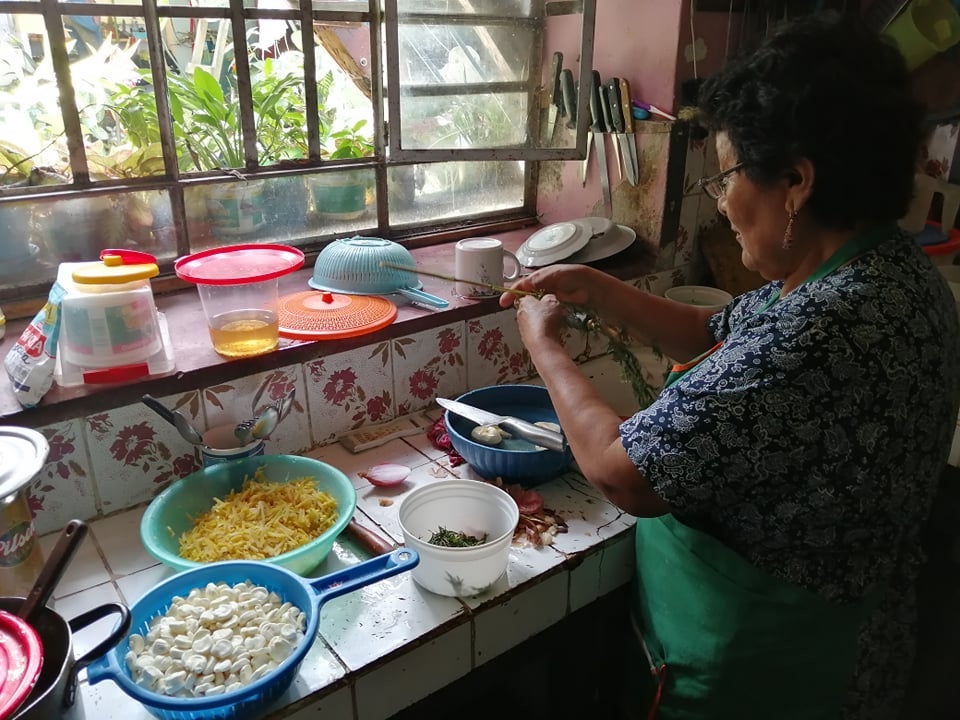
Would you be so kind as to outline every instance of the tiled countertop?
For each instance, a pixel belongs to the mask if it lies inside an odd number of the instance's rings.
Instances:
[[[462,600],[434,595],[416,586],[408,572],[327,603],[321,610],[319,634],[293,685],[264,716],[274,718],[322,717],[364,720],[387,718],[627,582],[633,573],[633,519],[609,503],[574,470],[538,488],[548,507],[560,513],[570,529],[547,548],[512,547],[508,571],[487,594]],[[104,602],[119,601],[132,605],[145,591],[174,572],[150,558],[139,541],[139,524],[143,506],[95,522],[55,593],[55,609],[68,619]],[[337,467],[353,479],[358,493],[357,521],[402,543],[397,513],[403,495],[416,487],[451,477],[477,477],[467,465],[451,469],[445,455],[433,448],[425,436],[412,436],[354,456],[337,443],[306,453]],[[80,696],[85,717],[100,720],[141,720],[152,716],[109,680],[90,687],[83,672]],[[356,474],[375,464],[388,461],[408,465],[414,470],[403,486],[389,490],[374,488]],[[320,576],[368,558],[367,553],[343,537],[315,574]],[[113,619],[105,619],[76,635],[75,652],[78,658],[108,632]],[[41,539],[47,553],[57,538],[56,533]]]

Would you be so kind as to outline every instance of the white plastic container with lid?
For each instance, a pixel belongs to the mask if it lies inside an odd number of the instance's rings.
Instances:
[[[163,348],[157,311],[149,281],[160,272],[152,256],[130,251],[115,251],[102,254],[100,262],[76,263],[61,263],[58,273],[58,282],[68,291],[62,302],[61,331],[59,351],[65,362],[81,366],[105,368],[145,361]]]

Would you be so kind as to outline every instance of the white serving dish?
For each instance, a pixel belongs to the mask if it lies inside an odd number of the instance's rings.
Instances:
[[[418,551],[421,563],[412,571],[413,580],[424,589],[440,595],[467,597],[477,595],[488,589],[506,571],[512,538],[519,519],[519,510],[514,500],[504,491],[490,484],[476,480],[443,480],[416,488],[401,503],[398,515],[406,546]],[[427,540],[441,527],[474,536],[487,535],[488,542],[474,547],[442,547],[430,544]]]
[[[564,259],[585,247],[590,240],[591,234],[590,230],[582,225],[574,222],[562,222],[549,225],[533,233],[520,247],[516,253],[517,257],[525,267],[538,267],[548,265]]]
[[[636,239],[636,232],[628,226],[614,224],[606,218],[594,217],[588,217],[572,221],[572,223],[586,227],[591,237],[585,247],[567,258],[566,262],[583,264],[605,259],[625,250],[633,244]]]

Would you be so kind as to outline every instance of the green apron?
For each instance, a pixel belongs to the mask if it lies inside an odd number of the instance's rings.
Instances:
[[[814,593],[765,573],[710,535],[690,527],[670,515],[636,520],[637,579],[633,610],[637,633],[654,685],[647,718],[661,720],[834,720],[839,717],[855,664],[859,626],[876,603],[877,591],[861,602],[842,605],[831,603]],[[892,234],[886,226],[850,239],[804,282],[817,280],[882,242]],[[690,363],[674,367],[667,381],[667,388],[721,345],[717,345]],[[780,298],[777,294],[757,312],[763,312]]]

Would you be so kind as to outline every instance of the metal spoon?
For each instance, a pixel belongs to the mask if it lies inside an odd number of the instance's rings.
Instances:
[[[191,424],[187,417],[177,410],[172,410],[164,405],[151,395],[146,394],[141,397],[142,402],[160,415],[165,420],[176,427],[182,438],[194,445],[203,445],[203,439],[201,434]]]
[[[264,439],[269,437],[275,430],[278,425],[289,413],[293,405],[295,394],[295,388],[289,391],[286,396],[269,406],[258,416],[253,424],[251,431],[251,436],[256,439]]]
[[[174,419],[174,424],[183,439],[195,445],[203,445],[204,443],[202,435],[197,429],[193,427],[188,418],[178,411],[172,411]]]

